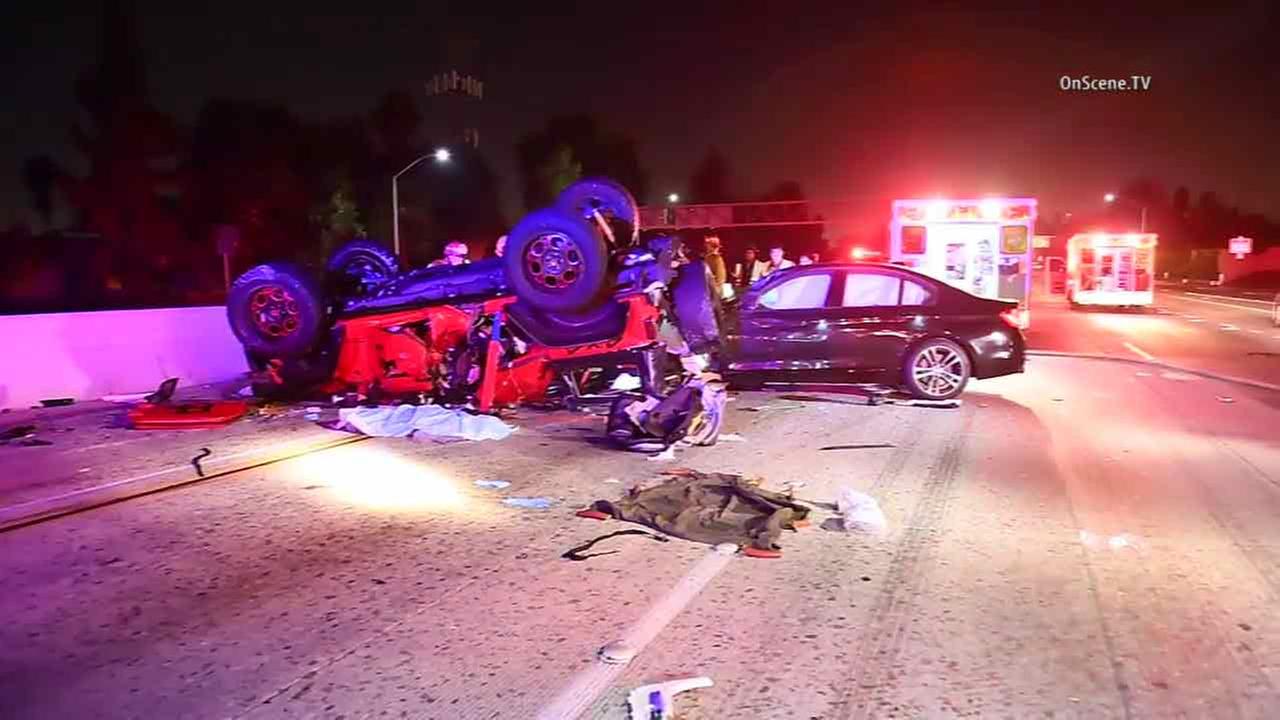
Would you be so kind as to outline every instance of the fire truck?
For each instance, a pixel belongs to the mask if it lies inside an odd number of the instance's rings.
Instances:
[[[1014,301],[1020,305],[1020,322],[1025,329],[1029,324],[1029,301],[1031,292],[1033,247],[1031,242],[1038,203],[1034,198],[983,198],[979,199],[902,199],[894,201],[890,232],[890,261],[910,267],[981,297]]]
[[[1083,306],[1138,307],[1152,306],[1154,300],[1154,267],[1157,235],[1152,233],[1115,233],[1095,232],[1072,235],[1067,244],[1067,295],[1070,306],[1075,310]]]

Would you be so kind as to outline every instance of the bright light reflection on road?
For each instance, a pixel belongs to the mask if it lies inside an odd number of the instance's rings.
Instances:
[[[1145,315],[1096,313],[1088,315],[1089,322],[1098,327],[1113,332],[1149,336],[1155,334],[1185,335],[1193,331],[1189,328],[1179,324],[1163,316],[1155,315]]]
[[[327,488],[341,501],[372,509],[391,511],[434,510],[454,512],[463,509],[464,499],[450,476],[432,467],[398,455],[388,448],[367,442],[303,456],[289,463],[288,468],[293,476],[309,485],[319,485]]]

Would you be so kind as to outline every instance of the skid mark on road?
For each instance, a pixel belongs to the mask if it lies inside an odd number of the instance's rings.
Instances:
[[[1138,356],[1146,360],[1156,360],[1155,356],[1151,354],[1131,343],[1127,341],[1123,343],[1125,347]]]
[[[880,590],[870,614],[864,642],[859,643],[860,650],[852,665],[853,672],[860,675],[851,678],[838,716],[849,718],[870,718],[879,710],[870,695],[886,680],[903,645],[912,602],[922,584],[930,554],[950,502],[952,488],[959,473],[961,455],[973,423],[973,410],[966,410],[962,426],[954,431],[939,460],[923,484],[922,493],[907,522],[900,541],[891,559]]]

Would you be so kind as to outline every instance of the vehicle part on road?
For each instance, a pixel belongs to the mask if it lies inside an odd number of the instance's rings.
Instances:
[[[607,224],[602,230],[611,234],[611,245],[628,247],[638,243],[640,224],[638,205],[630,192],[621,184],[606,178],[586,178],[572,183],[563,190],[556,199],[556,207],[568,214],[586,220],[596,221],[596,212],[600,214]],[[619,237],[607,223],[610,218],[624,225],[625,236]]]
[[[268,358],[290,359],[305,355],[314,348],[324,329],[325,313],[321,293],[305,271],[295,265],[284,263],[270,263],[254,267],[235,280],[228,293],[227,312],[232,331],[249,352]]]
[[[655,459],[674,459],[671,445],[682,440],[691,445],[713,445],[716,441],[723,423],[726,393],[723,383],[694,377],[664,398],[650,396],[642,398],[634,395],[619,396],[612,404],[606,426],[606,436],[620,447],[639,452],[667,451]]]
[[[40,402],[40,406],[45,408],[69,406],[75,403],[75,399],[67,397],[65,398],[57,398],[41,400]]]
[[[636,535],[643,536],[659,542],[669,542],[668,538],[642,530],[634,529],[626,529],[603,535],[570,549],[563,553],[560,557],[573,561],[585,561],[591,558],[621,552],[617,550],[584,554],[582,553],[598,543],[614,537]]]
[[[510,482],[502,480],[477,480],[473,483],[479,487],[489,489],[503,489],[510,486]]]
[[[211,448],[205,447],[200,449],[200,453],[193,457],[190,462],[195,470],[198,477],[203,478],[205,475],[201,465],[201,460],[211,455],[212,453]]]
[[[509,497],[502,500],[503,504],[512,507],[527,509],[549,509],[554,503],[550,498],[542,497]]]
[[[795,530],[794,521],[806,519],[810,509],[783,494],[761,489],[756,482],[738,475],[687,470],[653,483],[639,485],[629,490],[622,499],[615,501],[598,500],[590,507],[619,519],[646,525],[670,535],[708,544],[733,543],[752,546],[764,550],[774,550],[783,529]]]
[[[715,353],[720,347],[723,312],[720,295],[710,269],[704,261],[695,261],[681,267],[673,286],[671,302],[675,323],[691,352],[695,354]]]
[[[843,488],[837,500],[837,507],[843,522],[843,529],[847,532],[863,532],[875,535],[883,535],[887,530],[887,520],[883,512],[874,498],[866,494],[851,488]]]
[[[646,685],[635,688],[629,695],[630,720],[668,720],[674,717],[674,696],[680,692],[700,688],[710,687],[714,684],[709,677],[702,676]]]
[[[1220,402],[1229,404],[1230,403],[1234,403],[1234,398],[1227,396],[1217,396],[1217,400]]]
[[[248,411],[248,404],[242,401],[192,401],[174,404],[165,403],[161,404],[144,403],[129,410],[127,416],[131,426],[139,430],[165,430],[210,429],[224,426],[244,416]]]
[[[747,439],[742,435],[735,433],[721,433],[718,438],[719,441],[728,442],[747,442]]]
[[[892,448],[896,445],[885,443],[874,443],[870,444],[837,445],[820,447],[818,451],[848,450],[871,449]]]
[[[0,432],[0,443],[4,443],[13,440],[24,438],[34,434],[36,430],[36,425],[20,425],[12,426]]]
[[[609,258],[605,241],[597,231],[585,221],[556,209],[543,209],[526,215],[510,232],[504,258],[508,277],[518,297],[538,309],[552,311],[573,311],[585,309],[599,299],[605,287]]]
[[[332,297],[362,297],[368,295],[391,279],[400,274],[399,260],[393,252],[377,241],[362,238],[353,240],[338,249],[329,259],[326,269],[326,288]]]
[[[970,361],[964,350],[953,342],[944,338],[933,338],[923,342],[908,354],[904,370],[904,383],[911,394],[918,398],[928,400],[946,400],[959,396],[972,375]]]
[[[165,403],[172,399],[179,382],[179,378],[168,378],[162,382],[153,393],[146,395],[143,399],[146,403],[159,404]]]

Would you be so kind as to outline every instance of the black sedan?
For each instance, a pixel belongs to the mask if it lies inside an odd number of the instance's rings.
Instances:
[[[732,383],[747,388],[766,382],[882,384],[900,388],[919,398],[940,401],[958,396],[971,378],[990,378],[1024,371],[1025,349],[1016,303],[980,298],[907,268],[880,264],[839,263],[802,266],[780,271],[755,283],[727,313],[724,366]]]

